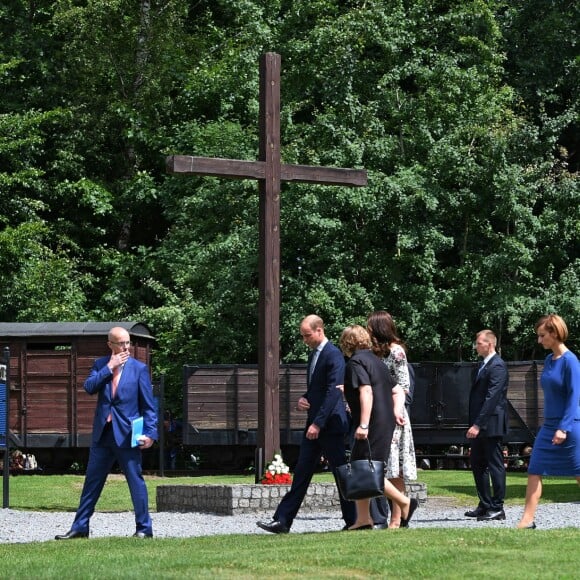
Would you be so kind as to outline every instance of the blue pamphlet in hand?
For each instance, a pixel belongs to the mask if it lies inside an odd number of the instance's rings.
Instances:
[[[140,416],[132,421],[132,426],[131,447],[139,447],[139,440],[143,435],[143,416]]]

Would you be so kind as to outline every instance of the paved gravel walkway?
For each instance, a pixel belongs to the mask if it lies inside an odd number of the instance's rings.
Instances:
[[[194,513],[153,512],[152,516],[155,538],[176,537],[191,537],[230,534],[269,534],[255,526],[258,519],[268,520],[272,514],[228,516]],[[0,543],[15,543],[53,541],[55,534],[67,533],[75,515],[70,512],[35,512],[0,509]],[[474,506],[456,507],[451,500],[434,498],[429,500],[416,511],[411,523],[411,528],[483,528],[490,527],[506,529],[515,527],[523,511],[521,506],[506,509],[506,521],[478,522],[464,516],[464,512]],[[539,504],[536,520],[538,530],[569,527],[580,528],[580,502],[552,504]],[[130,536],[135,531],[133,512],[109,513],[96,512],[91,521],[91,537]],[[340,531],[343,525],[339,512],[324,512],[312,513],[299,513],[290,533]]]

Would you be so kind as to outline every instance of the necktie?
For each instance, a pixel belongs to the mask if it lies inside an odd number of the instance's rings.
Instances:
[[[115,397],[119,381],[121,372],[121,367],[119,366],[115,368],[113,373],[112,386],[112,398],[114,398]]]
[[[479,376],[484,368],[485,366],[485,362],[482,362],[480,365],[479,369],[478,370],[477,376]]]
[[[315,367],[320,351],[316,349],[313,354],[310,366],[309,377],[311,380]]]
[[[111,389],[112,394],[111,399],[114,399],[115,397],[119,381],[121,372],[121,367],[119,366],[114,369],[113,373],[113,377],[111,382],[112,386],[112,391]],[[107,418],[107,422],[111,422],[112,420],[112,416],[110,413]]]

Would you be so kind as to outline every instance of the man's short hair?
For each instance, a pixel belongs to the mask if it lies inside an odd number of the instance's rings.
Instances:
[[[486,341],[491,344],[495,348],[497,344],[497,339],[496,335],[492,330],[488,329],[484,329],[484,330],[479,331],[476,336],[478,338],[482,335]]]

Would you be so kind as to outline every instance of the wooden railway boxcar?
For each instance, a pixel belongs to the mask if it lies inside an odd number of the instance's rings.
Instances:
[[[202,448],[206,464],[215,468],[219,463],[242,467],[252,461],[257,439],[258,395],[258,370],[256,365],[185,365],[183,376],[183,445]],[[469,394],[477,363],[422,362],[413,364],[415,371],[415,389],[411,415],[415,444],[418,454],[431,455],[443,454],[450,446],[467,447],[468,411]],[[538,382],[544,363],[536,361],[508,362],[510,381],[508,394],[510,414],[510,431],[506,441],[515,456],[524,446],[532,445],[537,431],[543,420],[543,394]],[[299,397],[306,392],[306,364],[285,364],[280,366],[279,382],[280,440],[289,461],[296,456],[305,423],[305,413],[295,409]]]
[[[10,347],[9,433],[11,447],[16,447],[35,453],[41,463],[64,467],[75,455],[71,450],[89,448],[96,397],[88,395],[82,386],[96,358],[110,353],[107,343],[107,333],[113,326],[121,326],[129,332],[132,343],[132,355],[149,365],[153,345],[155,341],[146,325],[135,322],[96,322],[72,323],[0,323],[0,348]]]
[[[467,445],[465,434],[469,427],[468,420],[469,393],[477,368],[477,363],[457,363],[426,362],[414,364],[416,380],[413,404],[411,410],[411,420],[416,446],[427,447],[432,446]],[[505,443],[522,446],[533,443],[537,431],[543,420],[543,393],[539,385],[539,378],[544,362],[532,361],[507,362],[509,374],[508,400],[510,420],[510,429]]]

